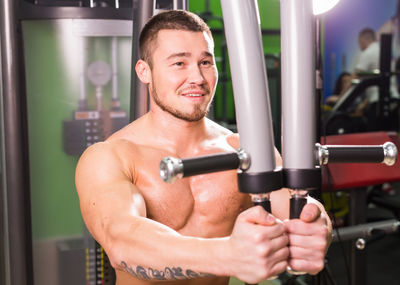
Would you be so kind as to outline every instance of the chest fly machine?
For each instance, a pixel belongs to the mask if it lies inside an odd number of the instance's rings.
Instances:
[[[176,179],[201,174],[233,169],[238,169],[238,183],[240,192],[250,194],[254,204],[263,206],[267,211],[271,211],[269,196],[272,191],[285,187],[291,189],[290,218],[298,218],[310,192],[321,187],[321,166],[330,163],[340,162],[367,163],[383,163],[390,166],[396,162],[397,148],[391,141],[380,145],[319,145],[316,133],[316,116],[317,104],[315,86],[316,77],[315,62],[315,23],[311,0],[280,0],[281,13],[282,107],[282,167],[277,167],[275,161],[272,121],[266,68],[265,66],[258,9],[256,0],[221,0],[225,31],[229,55],[234,93],[234,98],[238,131],[240,136],[240,148],[237,152],[225,153],[185,159],[169,157],[164,158],[160,164],[160,175],[164,181],[171,183]]]

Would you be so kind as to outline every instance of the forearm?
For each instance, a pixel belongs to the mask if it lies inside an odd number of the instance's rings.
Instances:
[[[124,227],[121,222],[119,226],[112,226],[109,233],[108,248],[110,258],[114,268],[128,272],[134,277],[147,280],[171,280],[196,278],[204,276],[217,275],[222,276],[231,274],[225,267],[226,250],[224,250],[228,238],[218,238],[208,239],[183,236],[169,228],[161,224],[145,218],[135,217],[133,222],[130,226]]]

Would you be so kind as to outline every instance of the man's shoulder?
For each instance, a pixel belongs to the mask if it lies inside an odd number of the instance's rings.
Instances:
[[[378,42],[373,42],[368,46],[362,54],[365,58],[366,59],[372,60],[376,60],[376,59],[379,55],[380,50],[380,46]]]
[[[109,137],[105,141],[103,145],[99,144],[98,148],[105,148],[115,153],[122,153],[123,156],[127,153],[134,153],[138,152],[142,149],[151,148],[152,143],[149,139],[149,132],[148,128],[144,122],[144,116],[127,125],[114,133]]]
[[[211,134],[213,138],[217,139],[221,139],[225,141],[235,149],[239,148],[239,137],[238,133],[235,133],[227,128],[213,121],[208,119],[207,123],[209,132]]]
[[[379,42],[376,41],[372,43],[371,44],[368,48],[370,49],[368,50],[371,50],[375,52],[380,50],[380,46]]]
[[[210,119],[206,118],[207,126],[209,134],[210,133],[215,133],[220,136],[226,136],[224,137],[230,136],[235,134],[234,132],[223,125],[214,121]]]
[[[128,156],[134,155],[137,150],[137,146],[133,143],[127,140],[118,138],[120,139],[107,140],[103,142],[99,142],[92,145],[85,150],[80,159],[80,161],[88,161],[92,163],[102,163],[106,162],[107,165],[110,165],[114,162],[119,162],[124,159]]]
[[[240,144],[239,135],[238,133],[233,133],[229,135],[226,138],[227,141],[229,145],[231,145],[234,149],[238,149],[240,148]]]
[[[356,69],[360,70],[361,71],[372,71],[377,68],[378,68],[379,62],[379,45],[377,42],[373,42],[375,43],[370,44],[367,49],[360,53],[356,67]]]

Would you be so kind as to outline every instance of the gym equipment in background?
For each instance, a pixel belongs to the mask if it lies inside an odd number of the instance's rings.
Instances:
[[[400,99],[391,97],[391,77],[398,75],[398,71],[391,71],[392,51],[392,35],[388,34],[382,34],[380,41],[380,55],[379,72],[375,73],[365,73],[359,74],[360,78],[342,97],[334,106],[332,110],[325,117],[322,127],[322,133],[328,135],[355,133],[370,131],[399,131],[400,123]],[[371,86],[375,86],[379,87],[379,99],[376,110],[369,110],[368,112],[374,115],[370,118],[363,116],[352,116],[357,107],[365,98],[365,90]]]
[[[80,155],[89,146],[97,142],[103,141],[113,133],[129,123],[127,112],[120,108],[120,102],[118,96],[117,50],[117,39],[113,36],[111,40],[112,64],[112,69],[105,61],[97,60],[89,64],[86,74],[89,81],[95,88],[96,105],[96,109],[88,109],[88,100],[85,88],[85,79],[84,72],[81,73],[80,80],[81,86],[79,104],[78,110],[74,112],[73,120],[64,121],[64,149],[67,154],[72,155]],[[104,87],[111,81],[112,83],[112,95],[111,108],[107,111],[103,105]]]
[[[92,109],[95,88],[89,83],[84,70],[92,61],[103,60],[112,67],[111,45],[113,36],[117,39],[119,64],[118,63],[119,98],[121,102],[121,108],[127,110],[126,106],[129,101],[129,78],[131,69],[128,63],[131,49],[132,17],[131,0],[119,0],[120,7],[107,6],[111,1],[65,1],[27,1],[23,0],[13,1],[2,1],[2,11],[2,28],[8,27],[14,31],[1,32],[3,71],[3,84],[6,75],[14,80],[16,88],[10,85],[2,91],[5,121],[4,138],[20,140],[4,145],[7,163],[3,171],[7,171],[7,188],[3,189],[9,198],[8,205],[0,216],[8,221],[4,228],[9,234],[4,233],[8,255],[2,255],[0,263],[0,284],[77,284],[85,278],[85,251],[83,225],[73,181],[73,174],[77,160],[77,156],[68,156],[63,149],[62,137],[63,131],[63,121],[79,109],[80,87],[80,77],[84,76],[86,88],[88,92],[88,105]],[[111,90],[111,82],[103,88],[104,109],[109,109]],[[14,46],[5,48],[3,44],[8,42],[3,35],[11,35]],[[20,168],[13,166],[26,153]],[[86,52],[83,62],[81,57],[85,50],[90,50],[90,54]],[[25,149],[13,152],[20,145]],[[66,268],[58,267],[61,263],[69,266]],[[15,126],[9,125],[10,120],[16,122]],[[25,133],[18,139],[15,135]],[[14,110],[18,118],[12,117]]]
[[[349,206],[350,210],[348,215],[349,225],[345,227],[336,229],[333,234],[333,241],[345,241],[350,240],[349,249],[349,254],[350,258],[349,267],[350,276],[349,284],[354,285],[363,284],[367,284],[366,263],[366,253],[364,250],[368,245],[368,241],[378,235],[391,233],[399,231],[400,227],[400,205],[396,205],[395,201],[389,198],[385,199],[376,195],[372,192],[368,192],[366,188],[371,185],[377,185],[388,182],[400,181],[400,164],[396,163],[391,167],[381,164],[349,163],[347,154],[341,153],[335,163],[328,163],[323,167],[322,184],[322,192],[329,193],[346,190],[349,195]],[[336,135],[326,136],[326,143],[333,145],[383,145],[388,141],[400,148],[399,134],[394,132],[387,132],[381,131],[376,132]],[[369,200],[377,206],[392,210],[395,218],[370,221],[367,220],[367,201]],[[364,159],[366,153],[374,154],[375,150],[361,148],[358,154],[360,158]],[[393,152],[390,159],[394,162],[397,154]],[[381,157],[375,157],[380,160],[385,158]],[[388,148],[385,153],[391,152]],[[399,153],[396,158],[399,159]]]

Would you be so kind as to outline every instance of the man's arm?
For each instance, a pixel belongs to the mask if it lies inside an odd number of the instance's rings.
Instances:
[[[76,183],[83,217],[90,232],[106,251],[114,268],[125,271],[137,278],[156,280],[162,279],[169,280],[195,278],[208,275],[235,276],[246,282],[254,283],[283,272],[287,264],[288,249],[287,245],[288,239],[284,232],[284,227],[259,207],[252,208],[244,212],[237,218],[232,235],[228,237],[208,239],[184,236],[162,224],[146,218],[146,204],[139,190],[133,183],[134,179],[126,168],[112,144],[107,142],[97,144],[89,148],[80,159],[76,172]]]

